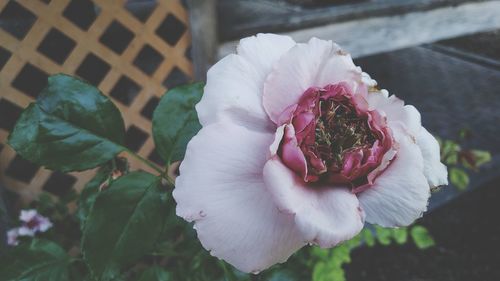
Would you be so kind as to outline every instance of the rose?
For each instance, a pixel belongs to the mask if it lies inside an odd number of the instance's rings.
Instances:
[[[173,195],[177,203],[177,214],[188,221],[193,221],[202,245],[215,256],[223,259],[243,271],[256,273],[276,263],[285,261],[292,253],[307,244],[316,244],[322,247],[331,247],[356,235],[362,228],[365,221],[388,227],[409,225],[426,210],[431,187],[447,184],[447,169],[440,161],[438,142],[421,125],[419,112],[412,106],[376,87],[376,82],[354,65],[351,57],[332,42],[313,38],[306,44],[298,44],[288,37],[269,34],[260,34],[241,40],[237,54],[226,56],[209,70],[203,98],[196,107],[202,129],[189,143]]]

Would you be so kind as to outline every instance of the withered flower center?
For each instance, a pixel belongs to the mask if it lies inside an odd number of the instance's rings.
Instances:
[[[327,169],[333,172],[342,170],[344,154],[355,149],[364,148],[370,148],[376,140],[376,138],[369,127],[367,117],[358,116],[354,107],[348,100],[340,101],[336,101],[331,98],[327,100],[319,100],[320,115],[316,117],[315,137],[315,141],[309,149],[315,151],[318,157],[323,160]],[[327,171],[317,171],[309,164],[308,168],[317,173],[319,175]]]

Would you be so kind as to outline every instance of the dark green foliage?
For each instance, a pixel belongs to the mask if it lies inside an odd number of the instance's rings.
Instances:
[[[153,134],[157,150],[163,159],[168,163],[174,162],[180,160],[184,157],[185,150],[188,142],[201,128],[194,106],[198,103],[201,98],[203,91],[204,83],[194,83],[175,88],[169,91],[162,97],[158,106],[155,110],[153,116]]]
[[[80,223],[80,228],[83,230],[86,220],[99,193],[102,189],[106,189],[114,180],[112,175],[119,176],[128,173],[128,161],[124,158],[119,157],[110,161],[105,165],[99,168],[95,176],[85,185],[78,198],[78,208],[76,212],[76,216]]]
[[[36,102],[31,104],[24,110],[9,137],[8,143],[24,158],[45,167],[63,172],[84,170],[93,168],[110,160],[118,153],[125,149],[121,146],[124,136],[124,125],[123,120],[118,110],[112,102],[94,87],[76,78],[62,74],[49,77],[49,84],[42,92]]]
[[[457,142],[450,140],[440,141],[441,161],[448,166],[449,176],[450,183],[460,191],[466,190],[470,183],[470,179],[467,170],[477,171],[483,165],[491,161],[491,154],[487,151],[472,149],[463,149],[459,143],[466,137],[466,130],[461,130],[459,134],[460,136],[459,141]]]
[[[426,228],[422,226],[416,225],[411,230],[411,236],[416,246],[420,249],[426,249],[435,245],[435,243],[432,237],[429,233]]]
[[[101,184],[105,182],[110,180],[110,174],[112,171],[111,167],[107,166],[103,166],[103,167],[99,169],[94,177],[85,186],[81,192],[78,201],[78,207],[76,215],[80,222],[81,229],[83,230],[84,226],[89,214],[92,207],[99,193]]]
[[[162,268],[158,266],[153,266],[144,271],[139,280],[140,281],[170,281],[172,280],[170,274]]]
[[[20,245],[11,249],[4,255],[0,259],[0,276],[3,281],[21,281],[69,280],[69,271],[70,259],[67,255],[64,249],[60,248],[57,244],[49,241],[34,239],[31,243]]]
[[[449,169],[449,175],[450,181],[457,189],[461,190],[465,190],[469,184],[469,177],[467,173],[462,169],[454,167]]]
[[[163,228],[167,213],[166,197],[168,196],[165,188],[161,186],[159,178],[144,172],[132,172],[113,182],[108,189],[100,192],[85,223],[82,240],[82,248],[83,256],[93,275],[101,280],[111,280],[119,275],[120,271],[123,267],[132,263],[151,251],[159,238]]]

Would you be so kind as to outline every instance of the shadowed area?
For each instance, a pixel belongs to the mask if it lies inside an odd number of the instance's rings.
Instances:
[[[423,251],[418,249],[412,244],[401,246],[376,246],[372,248],[363,247],[352,251],[352,263],[346,266],[346,276],[348,281],[369,280],[373,281],[392,280],[423,281],[439,280],[444,281],[479,280],[488,281],[500,280],[500,268],[498,264],[500,257],[500,226],[492,215],[500,213],[500,178],[491,181],[483,186],[457,198],[445,206],[439,208],[419,221],[422,225],[426,226],[436,242],[436,246]]]

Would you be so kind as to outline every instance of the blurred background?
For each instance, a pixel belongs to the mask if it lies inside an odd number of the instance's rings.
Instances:
[[[164,91],[192,80],[204,80],[208,68],[220,58],[234,51],[240,38],[262,32],[285,33],[301,43],[312,37],[334,40],[353,56],[356,62],[384,88],[416,106],[422,114],[423,125],[436,136],[459,144],[462,149],[479,149],[491,152],[492,160],[480,168],[469,171],[467,188],[445,187],[435,193],[430,204],[430,212],[419,222],[429,229],[437,245],[422,252],[413,245],[364,247],[354,250],[351,263],[345,266],[347,280],[500,280],[500,227],[496,215],[500,213],[500,19],[500,1],[464,0],[187,0],[0,0],[0,183],[4,208],[14,209],[33,200],[42,192],[47,192],[56,198],[81,189],[93,175],[94,171],[66,175],[39,167],[21,158],[6,144],[7,138],[23,108],[35,99],[51,74],[62,72],[79,76],[98,87],[115,102],[124,116],[127,129],[126,146],[160,165],[161,161],[155,151],[150,133],[152,112]],[[131,162],[133,167],[149,170],[139,163]],[[5,228],[6,221],[1,221],[0,227]]]

